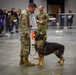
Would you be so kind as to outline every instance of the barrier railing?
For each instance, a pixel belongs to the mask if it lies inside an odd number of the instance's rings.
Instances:
[[[68,29],[76,28],[76,21],[75,23],[76,19],[76,13],[69,13],[65,14],[67,13],[61,13],[63,14],[59,14],[59,29],[69,28]]]
[[[76,28],[76,13],[59,13],[61,14],[56,14],[56,16],[54,17],[50,17],[49,19],[48,28],[51,28],[49,27],[53,28],[53,27],[58,29],[62,29],[66,28],[71,29],[72,28]]]

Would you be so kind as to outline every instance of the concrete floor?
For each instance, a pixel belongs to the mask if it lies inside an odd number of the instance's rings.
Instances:
[[[20,44],[20,37],[18,33],[16,35],[16,33],[12,35],[9,37],[0,37],[0,75],[76,75],[76,29],[63,29],[62,31],[58,31],[55,29],[48,29],[47,35],[48,37],[47,41],[53,42],[57,42],[63,44],[65,47],[65,54],[64,52],[65,61],[64,66],[61,66],[57,63],[58,59],[55,55],[52,54],[45,57],[45,63],[43,67],[37,67],[39,66],[32,67],[28,67],[20,66],[19,64],[19,60]],[[32,62],[37,63],[37,60],[34,60],[35,57],[37,57],[37,53],[35,56],[29,56],[29,60]],[[31,53],[34,54],[35,52],[34,47],[31,48]]]

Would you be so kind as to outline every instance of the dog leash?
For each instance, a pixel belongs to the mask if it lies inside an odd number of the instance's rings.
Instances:
[[[36,50],[34,54],[31,53],[31,40],[29,38],[30,43],[29,44],[29,53],[31,56],[35,56],[36,54]]]
[[[36,50],[34,54],[33,55],[30,51],[30,55],[32,56],[35,56],[36,54]]]

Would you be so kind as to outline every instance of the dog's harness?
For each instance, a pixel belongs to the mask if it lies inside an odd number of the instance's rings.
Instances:
[[[46,42],[42,40],[38,40],[37,42],[36,40],[36,44],[38,42],[43,42],[44,46],[43,44],[42,53],[40,53],[44,55],[45,54],[46,46]],[[36,50],[38,51],[37,48]]]
[[[44,40],[44,45],[42,51],[43,54],[45,54],[46,46],[46,42]]]

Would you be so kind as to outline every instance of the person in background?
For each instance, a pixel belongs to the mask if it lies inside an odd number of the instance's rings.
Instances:
[[[7,17],[6,26],[6,30],[7,36],[9,32],[10,34],[10,18],[11,12],[9,11],[7,13]]]
[[[19,23],[20,25],[20,19],[21,13],[21,9],[18,9],[18,13]]]
[[[39,12],[36,16],[37,27],[37,31],[36,31],[39,35],[39,33],[44,34],[45,34],[44,39],[45,40],[47,40],[47,22],[49,21],[49,17],[48,14],[44,11],[44,7],[42,6],[43,5],[39,6]]]
[[[34,12],[37,7],[35,3],[30,3],[27,8],[23,10],[21,14],[20,27],[20,33],[21,39],[20,37],[21,44],[20,57],[20,65],[30,66],[34,66],[36,65],[30,62],[29,61],[28,59],[30,51],[30,32],[29,27],[33,27],[28,23],[30,23],[29,20],[29,13],[34,13]]]
[[[5,34],[6,32],[6,25],[7,17],[6,8],[3,8],[2,10],[2,14],[0,18],[1,18],[2,22],[0,23],[2,23],[1,28],[2,26],[1,30],[1,34],[3,30]]]
[[[71,10],[69,9],[68,8],[67,17],[67,24],[68,28],[72,29],[73,19],[74,16],[73,15]]]
[[[43,5],[39,6],[39,13],[36,14],[36,17],[37,29],[38,30],[34,31],[36,37],[37,34],[45,34],[44,39],[46,42],[47,38],[47,23],[49,20],[49,15],[44,11],[44,7],[42,6]],[[35,41],[33,45],[32,43],[32,46],[35,46]]]
[[[4,29],[4,31],[7,31],[5,32],[7,35],[9,27],[8,22],[9,24],[8,19],[8,15],[6,11],[6,8],[3,8],[2,11],[3,11],[3,15],[5,20]]]
[[[59,8],[57,14],[58,14],[62,13],[61,8]]]
[[[20,21],[21,11],[22,10],[18,9],[16,11],[18,17],[17,18],[17,31],[15,32],[18,32]]]
[[[6,27],[5,25],[6,29],[5,27],[6,31],[6,34],[7,36],[10,31],[10,16],[9,18],[10,14],[9,16],[10,11],[6,12],[6,8],[1,9],[3,10],[3,14],[5,17],[5,21]]]
[[[45,34],[45,36],[43,38],[44,41],[48,40],[47,39],[47,22],[49,21],[49,17],[47,13],[44,11],[44,7],[42,5],[40,6],[39,7],[39,12],[36,16],[37,27],[37,31],[35,32],[35,36],[38,34]],[[41,62],[42,63],[41,65],[40,63],[41,67],[43,63],[44,65],[44,56],[42,56],[41,59],[42,59]],[[39,58],[40,60],[40,57]],[[39,64],[38,64],[38,65],[39,65]]]
[[[16,32],[18,32],[17,29],[18,29],[17,22],[18,15],[17,14],[15,11],[15,10],[14,6],[11,10],[10,23],[10,30],[11,34],[15,33],[13,31],[14,25],[16,29]]]
[[[4,19],[3,15],[3,11],[4,10],[0,9],[0,33],[1,35],[4,28],[4,21],[3,23]]]

